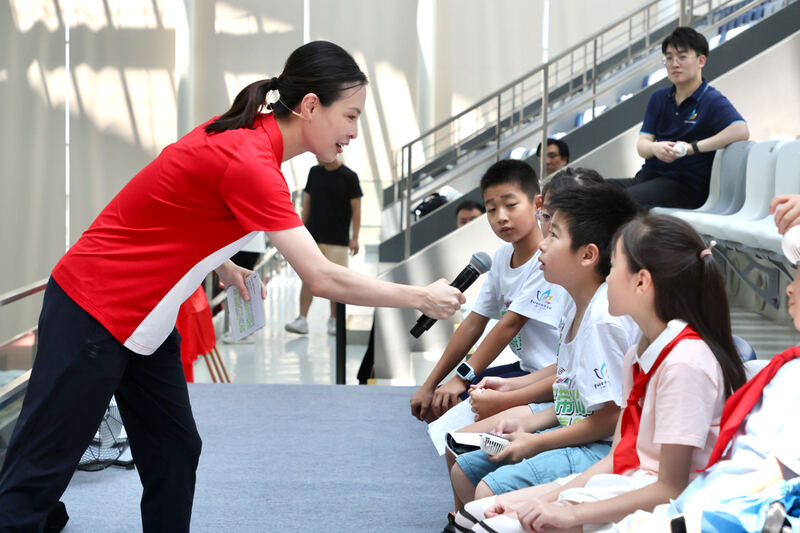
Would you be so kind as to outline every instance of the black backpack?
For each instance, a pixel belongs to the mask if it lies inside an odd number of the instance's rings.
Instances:
[[[436,192],[425,197],[422,202],[415,206],[413,211],[416,221],[448,202],[446,197]]]

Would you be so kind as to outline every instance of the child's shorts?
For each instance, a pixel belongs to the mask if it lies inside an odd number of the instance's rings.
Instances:
[[[490,461],[487,454],[480,450],[461,455],[456,458],[459,465],[472,483],[477,486],[482,479],[496,495],[550,482],[562,477],[581,473],[610,453],[610,442],[594,442],[586,445],[549,450],[516,464],[498,463]]]

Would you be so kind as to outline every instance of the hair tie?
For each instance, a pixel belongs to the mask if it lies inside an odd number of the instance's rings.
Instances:
[[[274,88],[268,90],[265,98],[265,102],[267,109],[272,110],[274,109],[274,104],[280,101],[280,94],[277,88],[278,81],[280,80],[276,77],[272,77],[268,82],[268,86],[269,86]]]
[[[272,89],[267,92],[265,100],[267,108],[274,109],[274,104],[280,101],[280,92],[276,89]]]
[[[699,252],[699,258],[702,259],[707,256],[712,254],[712,248],[717,244],[716,241],[712,240],[707,248],[704,249]]]

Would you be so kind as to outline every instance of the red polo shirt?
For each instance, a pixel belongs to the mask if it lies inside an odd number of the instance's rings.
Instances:
[[[94,317],[128,348],[140,354],[152,354],[173,329],[180,304],[192,294],[210,271],[217,267],[244,246],[253,231],[278,231],[302,225],[292,203],[290,192],[280,169],[283,151],[282,136],[273,115],[261,115],[255,120],[253,129],[243,128],[207,135],[203,124],[163,150],[159,156],[133,178],[104,209],[55,267],[52,273],[55,280],[74,301]]]

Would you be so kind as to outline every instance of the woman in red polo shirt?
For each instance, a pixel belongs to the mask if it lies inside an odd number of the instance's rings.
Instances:
[[[367,79],[351,56],[336,44],[320,41],[301,46],[290,55],[280,76],[251,84],[240,92],[229,111],[200,126],[166,148],[119,192],[55,267],[46,291],[39,326],[39,346],[23,406],[0,475],[0,531],[38,531],[64,509],[57,504],[83,451],[87,448],[112,395],[116,396],[144,490],[141,506],[144,531],[188,531],[201,441],[194,423],[180,359],[180,339],[174,327],[179,306],[214,269],[224,284],[238,286],[245,295],[244,280],[250,273],[227,259],[240,250],[256,231],[264,231],[316,296],[351,304],[416,308],[435,319],[449,317],[465,299],[442,279],[426,287],[408,287],[376,280],[326,261],[294,210],[280,164],[308,150],[324,161],[332,161],[357,134],[357,121],[364,108]]]

